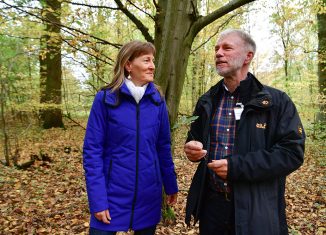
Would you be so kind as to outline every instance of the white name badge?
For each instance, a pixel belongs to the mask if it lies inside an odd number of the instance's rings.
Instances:
[[[236,120],[240,120],[241,116],[242,113],[244,109],[244,105],[241,103],[236,103],[236,107],[234,108],[234,112]]]

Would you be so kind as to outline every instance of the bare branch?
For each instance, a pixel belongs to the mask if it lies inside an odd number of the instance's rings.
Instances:
[[[199,31],[203,29],[203,28],[211,23],[216,20],[230,12],[248,3],[255,1],[256,0],[232,0],[227,4],[221,7],[215,11],[206,16],[200,17],[197,19],[193,25],[192,30],[193,31],[192,34],[193,36],[197,35]]]
[[[62,116],[68,119],[74,123],[78,126],[85,130],[87,129],[81,124],[72,118],[71,117],[70,115],[63,114],[65,115]]]
[[[195,2],[194,4],[194,0],[191,0],[191,5],[193,9],[194,15],[195,13],[195,17],[197,20],[198,16],[198,8],[197,7]]]
[[[143,10],[135,4],[129,0],[127,0],[128,2],[140,11],[147,15],[148,16],[152,19],[154,20],[154,17],[150,14]]]
[[[59,27],[61,27],[61,29],[65,28],[71,30],[71,31],[75,31],[83,35],[84,35],[88,36],[97,40],[103,44],[108,45],[110,45],[116,48],[120,48],[121,46],[121,44],[112,43],[100,38],[93,35],[88,34],[82,31],[75,28],[70,27],[56,22],[53,22],[48,19],[46,19],[36,14],[26,11],[20,7],[11,5],[10,4],[3,1],[0,1],[7,5],[27,14],[35,17],[43,21],[50,23]]]
[[[101,61],[107,64],[111,65],[113,64],[109,62],[104,60],[101,58],[93,54],[82,49],[78,48],[70,43],[68,40],[64,39],[62,40],[71,47],[75,49],[91,56],[99,60],[100,61]]]
[[[78,37],[78,35],[76,35],[69,31],[63,29],[63,31],[64,31],[73,36],[74,37]],[[82,40],[80,40],[80,42],[85,43],[89,43],[93,44],[91,43],[94,43],[88,40],[84,39]],[[114,62],[114,60],[109,57],[106,56],[102,54],[103,56],[112,62]],[[93,47],[89,47],[89,48],[94,50],[94,51],[98,52],[98,50],[97,49]],[[107,63],[111,65],[113,64],[106,62]],[[66,39],[64,40],[68,41],[70,40]],[[72,47],[76,49],[78,48],[74,47]],[[67,44],[70,45],[72,44]]]
[[[154,41],[153,37],[149,34],[149,29],[134,15],[124,6],[120,0],[114,0],[116,3],[119,9],[134,23],[141,32],[146,40],[153,43]]]
[[[103,6],[95,5],[80,3],[75,2],[71,1],[63,0],[61,2],[69,3],[69,4],[81,6],[93,8],[103,9],[118,10],[119,10],[119,8],[113,7]]]
[[[12,5],[7,7],[1,8],[0,9],[3,10],[9,10],[13,8],[16,9],[18,7],[29,9],[36,10],[41,10],[41,9],[37,7],[33,7],[20,5]],[[0,2],[4,2],[2,3],[6,4],[6,2],[2,0]]]
[[[194,54],[194,52],[201,48],[203,46],[207,43],[220,32],[220,30],[226,26],[231,20],[237,16],[237,14],[235,14],[231,16],[217,28],[216,32],[212,34],[212,35],[208,37],[209,38],[197,47],[191,51],[191,54]]]
[[[157,2],[154,0],[153,1],[153,3],[157,10],[158,6],[158,2]]]
[[[73,61],[78,64],[85,68],[85,69],[89,69],[89,65],[88,67],[84,62],[78,60],[71,56],[68,56],[68,52],[67,54],[62,54],[62,57],[66,58]]]
[[[30,40],[33,39],[38,40],[41,38],[36,38],[24,36],[25,37],[12,35],[0,33],[0,35],[9,37],[13,38],[22,39],[26,39]]]

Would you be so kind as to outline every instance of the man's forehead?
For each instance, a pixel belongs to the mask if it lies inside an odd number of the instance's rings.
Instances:
[[[216,45],[225,44],[227,45],[228,44],[232,45],[240,43],[243,43],[243,41],[240,36],[235,33],[229,33],[231,34],[223,35],[217,40],[217,41]]]

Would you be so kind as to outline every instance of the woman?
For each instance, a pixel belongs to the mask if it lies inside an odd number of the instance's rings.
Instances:
[[[155,47],[149,42],[132,41],[124,45],[118,53],[112,82],[98,93],[95,97],[88,121],[84,143],[83,154],[87,191],[91,215],[90,224],[90,234],[101,234],[110,235],[120,231],[134,230],[136,235],[151,235],[155,233],[156,226],[161,218],[162,184],[167,195],[167,203],[171,205],[176,203],[178,188],[171,153],[169,124],[166,103],[153,83],[155,67],[154,63]]]

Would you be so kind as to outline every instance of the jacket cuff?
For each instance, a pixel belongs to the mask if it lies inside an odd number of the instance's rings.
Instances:
[[[232,161],[230,156],[229,156],[226,158],[227,162],[227,170],[228,168],[227,173],[227,179],[228,181],[232,181],[233,177],[233,166]]]

